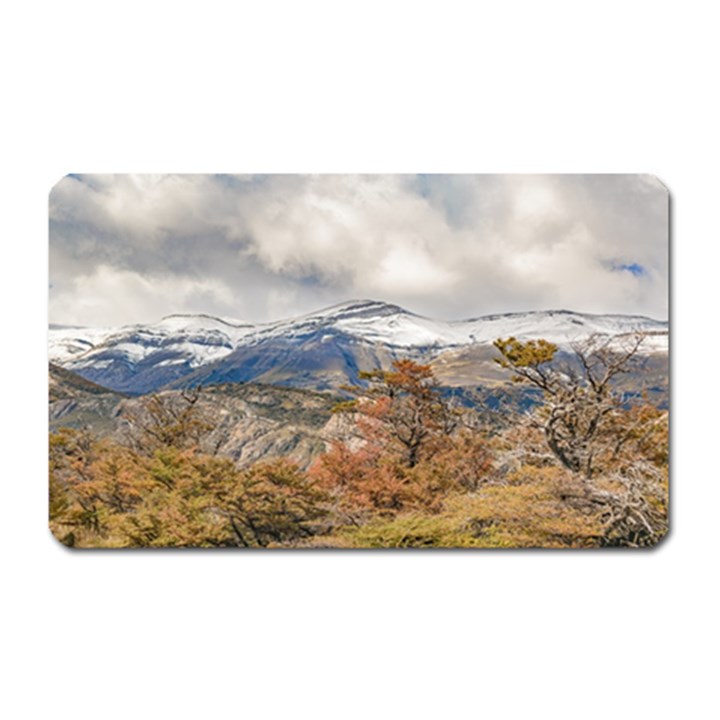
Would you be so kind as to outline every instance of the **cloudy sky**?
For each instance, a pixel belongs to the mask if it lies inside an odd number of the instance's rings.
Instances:
[[[50,321],[57,324],[108,325],[155,321],[168,314],[200,312],[253,321],[280,319],[350,299],[368,298],[396,303],[418,313],[444,319],[463,319],[488,313],[548,309],[639,314],[668,319],[668,197],[665,189],[653,176],[623,175],[383,175],[379,176],[73,175],[62,178],[50,194]]]

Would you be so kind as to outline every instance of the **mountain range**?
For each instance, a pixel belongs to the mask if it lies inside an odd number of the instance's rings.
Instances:
[[[467,320],[440,321],[418,315],[395,305],[369,300],[347,302],[295,318],[268,323],[252,323],[206,315],[171,315],[156,323],[110,328],[93,328],[51,325],[49,332],[49,356],[52,363],[112,391],[134,395],[186,386],[252,382],[322,391],[336,390],[348,382],[356,382],[360,371],[389,366],[396,358],[407,357],[432,364],[439,381],[444,385],[460,387],[504,382],[504,373],[493,361],[497,354],[492,341],[512,336],[522,340],[543,338],[557,344],[562,352],[595,334],[617,337],[641,332],[645,337],[642,349],[659,376],[667,375],[668,323],[640,316],[584,314],[563,310],[488,315]]]

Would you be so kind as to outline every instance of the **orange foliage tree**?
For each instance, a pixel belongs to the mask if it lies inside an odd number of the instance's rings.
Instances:
[[[349,386],[344,389],[358,396],[357,400],[342,404],[339,409],[355,411],[366,419],[364,431],[366,435],[376,434],[375,441],[383,443],[394,450],[407,467],[412,468],[440,447],[458,426],[459,415],[442,396],[431,368],[408,359],[394,361],[390,371],[378,370],[360,373],[360,378],[368,383],[368,387]]]
[[[487,474],[490,463],[489,453],[484,439],[462,428],[462,416],[442,395],[430,367],[406,359],[394,362],[391,370],[378,370],[362,373],[360,377],[367,382],[367,387],[351,386],[346,389],[357,397],[339,405],[337,411],[351,414],[361,440],[353,449],[340,440],[318,459],[310,471],[333,495],[335,512],[346,522],[358,525],[374,513],[389,516],[414,508],[437,513],[449,492],[473,490]]]

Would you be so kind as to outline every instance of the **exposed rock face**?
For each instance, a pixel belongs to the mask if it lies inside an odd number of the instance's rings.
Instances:
[[[331,395],[281,387],[236,384],[209,388],[201,391],[196,410],[211,429],[201,439],[202,448],[233,458],[243,467],[259,460],[284,457],[306,468],[317,455],[326,450],[332,440],[341,438],[341,426],[331,409],[339,399]],[[131,398],[109,391],[67,371],[50,366],[50,431],[63,427],[87,428],[99,435],[112,437],[124,443],[131,439],[132,429],[128,420],[142,411],[145,398]],[[184,402],[181,391],[173,390],[159,394],[164,400],[179,407]]]

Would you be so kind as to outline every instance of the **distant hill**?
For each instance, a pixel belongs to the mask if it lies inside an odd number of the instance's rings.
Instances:
[[[49,363],[49,396],[51,402],[74,397],[93,396],[108,394],[120,396],[124,395],[89,380],[56,364]]]
[[[90,381],[77,374],[54,364],[49,363],[49,422],[51,430],[61,426],[88,427],[98,432],[107,432],[115,425],[113,418],[120,403],[126,396]]]

